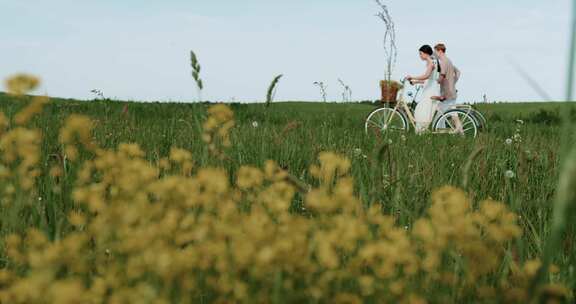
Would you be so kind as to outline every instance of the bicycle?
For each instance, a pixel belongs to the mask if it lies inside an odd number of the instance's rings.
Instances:
[[[408,92],[407,96],[412,98],[409,104],[405,99],[405,91],[409,82],[406,78],[402,80],[403,87],[398,93],[399,97],[394,107],[381,107],[374,110],[369,114],[365,122],[365,130],[368,135],[372,131],[382,133],[389,132],[409,132],[411,127],[416,131],[417,127],[414,115],[414,111],[417,105],[416,98],[422,87],[421,85],[416,85],[416,93]],[[481,130],[485,129],[487,120],[479,111],[468,105],[457,105],[442,114],[438,110],[438,104],[436,107],[433,122],[427,127],[428,131],[432,125],[432,134],[459,134],[467,137],[471,137],[475,138]]]

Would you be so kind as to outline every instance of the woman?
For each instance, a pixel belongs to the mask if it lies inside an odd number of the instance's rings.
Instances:
[[[438,82],[439,76],[438,68],[439,64],[436,58],[433,57],[433,51],[432,47],[428,45],[424,45],[419,50],[420,58],[426,62],[426,71],[423,75],[414,77],[412,76],[407,76],[407,78],[412,84],[419,83],[423,84],[422,92],[419,98],[419,101],[415,111],[416,130],[418,134],[427,130],[432,120],[437,107],[438,101],[434,100],[440,95],[440,86]]]

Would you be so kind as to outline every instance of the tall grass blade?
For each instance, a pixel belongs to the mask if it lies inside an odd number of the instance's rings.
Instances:
[[[552,101],[552,99],[550,96],[534,78],[518,64],[511,60],[510,61],[511,65],[512,64],[516,71],[526,82],[543,100],[541,101],[548,102]]]
[[[542,260],[542,265],[532,282],[530,290],[530,298],[534,299],[537,288],[546,280],[549,268],[557,254],[561,251],[561,245],[563,236],[568,227],[568,220],[576,204],[576,146],[572,141],[572,137],[573,130],[571,121],[569,111],[564,111],[563,119],[564,129],[562,133],[563,140],[560,156],[562,160],[562,169],[558,185],[557,190],[553,213],[550,235],[545,245]],[[570,32],[570,38],[571,42],[568,61],[569,61],[568,67],[566,101],[572,101],[573,95],[574,72],[576,44],[576,0],[572,2],[572,24]],[[569,145],[572,145],[572,150],[568,150]]]
[[[574,0],[572,4],[572,23],[570,33],[570,47],[568,59],[568,64],[566,80],[566,102],[573,102],[574,75],[576,62],[576,0]],[[574,133],[572,120],[570,111],[563,111],[564,126],[562,136],[564,138],[560,157],[565,156],[568,152],[568,150],[574,139]]]
[[[198,95],[200,101],[201,99],[201,91],[202,91],[204,87],[202,79],[200,77],[201,67],[198,60],[197,56],[194,51],[191,51],[190,56],[191,65],[192,69],[192,76],[197,86],[198,90]]]
[[[572,21],[570,41],[569,60],[567,80],[566,89],[567,90],[566,95],[566,101],[573,101],[574,74],[576,62],[576,1],[573,1],[572,6],[572,14],[573,12]]]
[[[546,280],[549,268],[555,257],[561,250],[562,237],[568,226],[567,220],[576,205],[576,191],[574,190],[576,186],[576,145],[565,159],[559,182],[555,201],[550,234],[549,238],[544,248],[542,260],[542,265],[532,283],[530,291],[533,298],[538,287]]]
[[[273,100],[275,94],[275,90],[279,81],[283,76],[284,75],[280,74],[273,79],[269,87],[268,88],[266,102],[266,107],[269,107]]]
[[[472,165],[476,159],[481,153],[484,149],[484,147],[478,147],[471,153],[467,160],[465,165],[462,169],[462,186],[465,190],[468,188],[470,172]]]

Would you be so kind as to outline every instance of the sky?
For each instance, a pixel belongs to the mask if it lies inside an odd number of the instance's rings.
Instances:
[[[379,98],[379,80],[384,77],[385,61],[383,46],[384,23],[375,16],[379,9],[373,0],[185,0],[0,0],[0,80],[16,73],[29,73],[40,76],[43,84],[37,93],[69,98],[90,99],[95,97],[91,90],[100,89],[106,97],[126,100],[195,102],[200,98],[191,75],[190,51],[195,50],[202,67],[201,76],[205,85],[201,97],[205,100],[231,102],[262,102],[273,76],[283,74],[275,96],[276,100],[320,101],[321,95],[314,82],[325,82],[329,100],[340,101],[343,90],[338,82],[339,78],[352,88],[353,100],[374,100]],[[442,42],[448,46],[447,54],[463,74],[458,86],[461,101],[472,102],[481,100],[484,94],[492,101],[537,101],[543,99],[516,69],[521,68],[554,100],[561,100],[565,94],[571,4],[571,0],[495,0],[473,1],[451,0],[420,1],[382,0],[389,8],[397,28],[398,59],[393,78],[424,73],[425,65],[417,56],[420,45]]]

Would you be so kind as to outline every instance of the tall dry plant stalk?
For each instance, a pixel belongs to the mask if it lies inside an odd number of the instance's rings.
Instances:
[[[202,79],[200,77],[201,67],[199,63],[198,59],[194,51],[191,51],[191,58],[192,76],[197,86],[198,92],[198,97],[200,102],[202,98],[202,97],[201,93],[204,87]]]
[[[92,93],[97,96],[96,97],[95,100],[99,100],[97,99],[104,100],[106,99],[102,91],[98,89],[94,89],[90,91]]]
[[[319,88],[320,90],[321,95],[323,102],[326,102],[327,100],[327,95],[326,90],[327,86],[322,82],[314,82],[313,84]]]
[[[350,87],[346,84],[339,78],[338,81],[342,87],[343,87],[344,91],[342,94],[343,100],[345,102],[350,102],[352,99],[352,91]]]
[[[383,42],[385,55],[385,71],[384,80],[390,82],[392,77],[393,70],[397,61],[397,55],[396,34],[395,25],[390,14],[387,6],[383,4],[380,0],[375,0],[376,4],[380,7],[381,11],[376,14],[384,23],[385,27],[385,30]]]
[[[273,100],[275,95],[277,85],[279,81],[283,76],[282,74],[278,75],[272,80],[272,81],[268,88],[266,102],[266,107],[269,107]]]

